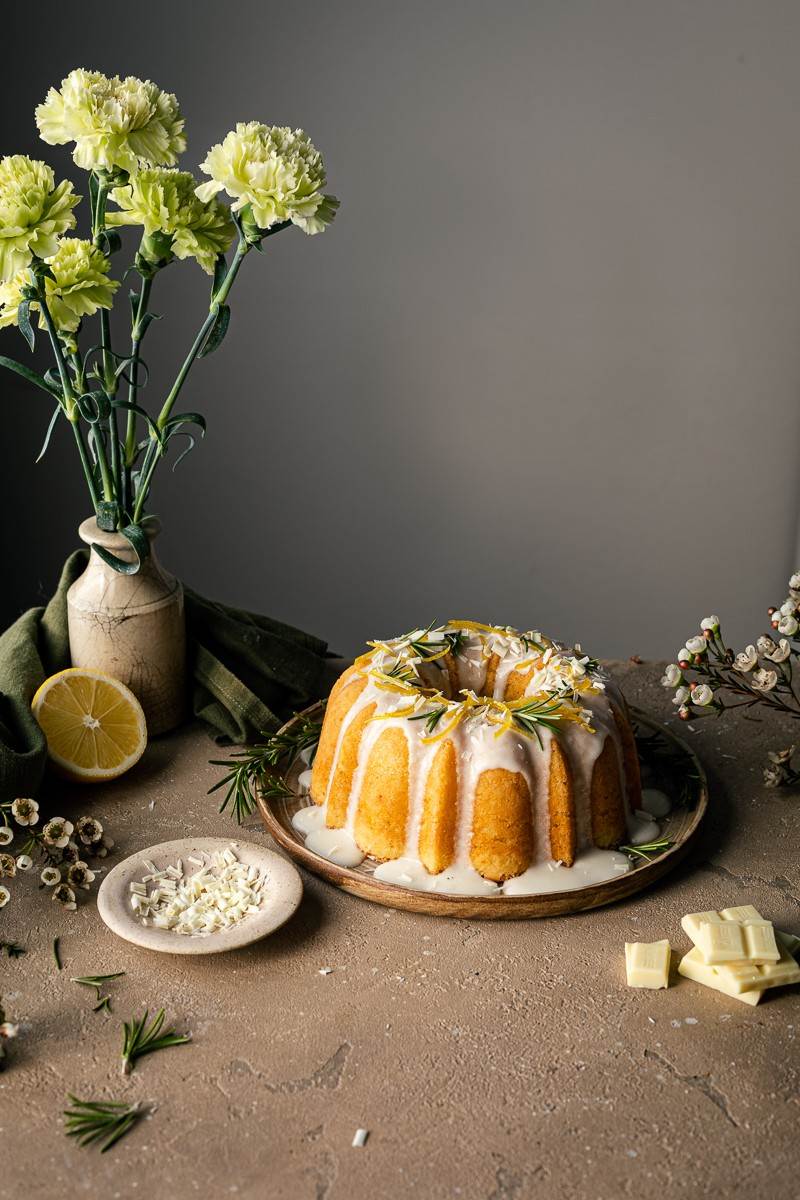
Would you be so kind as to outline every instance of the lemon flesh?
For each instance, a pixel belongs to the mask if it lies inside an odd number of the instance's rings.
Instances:
[[[139,760],[147,744],[147,733],[144,713],[136,697],[124,684],[100,672],[83,668],[69,668],[52,676],[44,682],[33,697],[32,711],[47,740],[49,757],[56,767],[70,778],[88,781],[111,780],[124,773]]]

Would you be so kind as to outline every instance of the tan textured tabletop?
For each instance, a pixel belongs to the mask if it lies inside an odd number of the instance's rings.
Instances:
[[[668,937],[679,951],[690,948],[678,925],[682,913],[752,902],[779,926],[800,933],[800,797],[763,789],[760,770],[765,748],[789,743],[786,725],[703,721],[689,737],[711,773],[710,819],[693,855],[658,887],[611,909],[537,922],[463,923],[398,913],[348,897],[308,875],[301,910],[280,932],[253,948],[204,960],[157,956],[119,941],[99,922],[93,897],[72,914],[62,913],[28,878],[0,917],[2,936],[25,944],[25,957],[0,960],[0,986],[10,1017],[25,1026],[0,1081],[0,1196],[191,1197],[196,1195],[331,1200],[412,1196],[494,1200],[679,1196],[796,1196],[800,1159],[797,1031],[800,1026],[800,989],[778,993],[754,1009],[682,979],[665,992],[629,990],[624,983],[623,942]],[[205,793],[219,773],[206,762],[216,749],[197,729],[154,742],[136,771],[104,790],[56,789],[58,810],[79,811],[89,800],[118,845],[109,865],[136,849],[189,832],[216,835],[231,828]],[[157,1110],[106,1156],[66,1139],[59,1120],[68,1090],[84,1097],[152,1100]],[[177,1026],[191,1030],[194,1043],[147,1057],[127,1079],[118,1070],[121,1020],[162,1003]],[[616,665],[616,672],[631,701],[664,718],[671,707],[653,666]],[[92,1013],[91,994],[70,982],[70,976],[120,971],[112,1014]],[[59,931],[65,969],[57,973],[50,946]],[[371,1131],[363,1149],[350,1146],[358,1127]],[[266,837],[253,822],[244,836]]]

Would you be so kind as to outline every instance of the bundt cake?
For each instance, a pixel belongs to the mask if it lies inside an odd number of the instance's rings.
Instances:
[[[634,737],[622,694],[579,647],[569,651],[538,633],[453,620],[440,628],[419,629],[391,641],[378,641],[340,677],[329,698],[311,775],[310,796],[322,808],[313,824],[348,832],[362,853],[380,861],[407,860],[429,876],[468,867],[492,884],[507,881],[544,862],[570,869],[582,853],[625,843],[629,820],[641,803],[641,785]]]

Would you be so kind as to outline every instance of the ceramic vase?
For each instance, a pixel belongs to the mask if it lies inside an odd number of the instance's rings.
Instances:
[[[158,560],[153,543],[161,527],[156,520],[149,521],[150,554],[136,574],[126,575],[115,571],[92,549],[85,572],[72,584],[67,595],[69,639],[72,665],[100,670],[126,683],[143,706],[150,736],[176,728],[186,714],[186,639],[183,589],[180,581],[163,569]],[[99,544],[124,561],[134,561],[135,555],[129,543],[119,533],[100,530],[94,517],[82,522],[78,534],[87,545]]]

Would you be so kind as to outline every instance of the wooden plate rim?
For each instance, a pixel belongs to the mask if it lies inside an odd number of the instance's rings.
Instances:
[[[708,805],[708,786],[706,772],[691,747],[667,727],[636,707],[629,706],[635,722],[667,739],[689,759],[698,777],[695,807],[679,840],[659,857],[616,879],[567,891],[518,896],[469,897],[423,892],[384,882],[350,868],[343,868],[310,851],[294,832],[287,829],[273,811],[268,800],[259,794],[257,799],[262,821],[273,839],[299,863],[328,882],[353,895],[387,907],[431,915],[476,919],[528,919],[580,912],[622,900],[645,889],[668,873],[685,857],[706,813]],[[287,732],[301,718],[313,718],[319,715],[323,702],[319,700],[286,722],[280,732]]]

